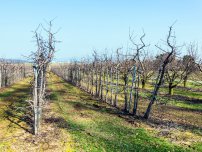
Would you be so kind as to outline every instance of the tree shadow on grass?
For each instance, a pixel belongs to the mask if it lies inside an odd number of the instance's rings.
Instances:
[[[22,110],[20,105],[20,107],[16,107],[16,105],[12,105],[12,104],[8,106],[6,110],[4,110],[4,118],[8,120],[11,124],[15,124],[16,125],[27,132],[31,133],[32,135],[33,133],[33,123],[31,110],[31,109],[25,107],[27,106],[23,106],[23,109]]]
[[[70,100],[60,101],[61,102],[65,102],[73,106],[75,110],[81,111],[84,110],[91,110],[102,113],[106,113],[117,116],[132,124],[137,124],[135,123],[141,120],[142,121],[148,122],[149,125],[153,127],[153,126],[158,127],[158,126],[169,127],[177,127],[187,129],[195,129],[200,130],[202,129],[201,127],[194,124],[189,124],[178,122],[180,123],[173,123],[172,121],[166,120],[160,120],[155,118],[151,118],[148,120],[143,119],[141,116],[135,116],[129,115],[123,112],[122,109],[113,107],[114,106],[110,106],[107,104],[97,100],[97,101],[90,95],[87,93],[83,91],[78,91],[74,89],[78,89],[78,88],[67,83],[64,83],[65,88],[66,92],[64,91],[61,92],[61,90],[57,92],[61,95],[64,95],[68,93],[68,96],[78,96],[79,98],[74,100]]]
[[[156,118],[151,118],[148,120],[144,120],[146,123],[152,127],[162,128],[167,129],[174,128],[178,128],[186,130],[189,130],[194,132],[200,135],[202,135],[202,127],[200,126],[195,125],[190,123],[189,124],[185,122],[181,121],[179,122],[175,122],[171,120],[163,120]]]
[[[30,90],[28,86],[22,86],[21,88],[17,87],[11,87],[14,89],[11,91],[7,91],[0,93],[1,101],[1,102],[10,103],[4,108],[4,112],[3,114],[4,118],[10,122],[10,127],[12,124],[16,125],[27,132],[31,133],[33,132],[31,128],[32,128],[32,114],[28,104],[26,101],[30,93]]]
[[[53,124],[57,125],[57,127],[65,129],[63,128],[69,128],[69,126],[64,118],[60,117],[47,117],[49,118],[45,118],[44,121],[46,123]]]
[[[85,102],[77,101],[68,101],[68,105],[69,104],[73,105],[74,108],[80,110],[80,111],[85,110],[93,110],[97,112],[103,113],[107,113],[113,115],[115,115],[119,117],[132,124],[136,124],[136,120],[137,122],[140,120],[145,121],[143,122],[148,122],[149,125],[154,126],[160,126],[174,128],[181,128],[191,130],[200,130],[198,131],[202,132],[202,127],[195,124],[188,124],[185,122],[174,122],[171,120],[161,120],[156,118],[152,118],[152,117],[147,120],[146,120],[140,116],[133,116],[129,114],[124,113],[122,109],[116,108],[108,105],[108,104],[100,102],[101,101],[96,101],[90,96],[83,92],[81,98],[85,99],[83,101]],[[202,111],[198,111],[196,112],[200,112]]]
[[[164,106],[166,107],[170,110],[175,110],[187,112],[200,113],[202,114],[202,109],[193,109],[184,107],[180,107],[169,105]]]
[[[79,141],[80,145],[84,151],[90,151],[88,150],[95,151],[103,151],[103,149],[109,151],[121,151],[125,152],[146,151],[156,151],[169,149],[172,150],[178,148],[180,148],[169,145],[165,145],[164,143],[165,142],[158,139],[147,134],[147,132],[143,129],[133,129],[120,125],[118,125],[116,121],[106,120],[105,119],[97,121],[96,122],[95,128],[91,128],[91,127],[87,125],[83,125],[78,122],[69,119],[64,116],[64,118],[62,117],[50,117],[45,119],[45,122],[53,124],[60,128],[64,129],[73,134],[74,140]],[[89,109],[98,111],[99,112],[103,112],[98,110],[98,107],[94,107],[94,105],[89,105],[83,104],[79,102],[71,102],[74,108],[78,109],[80,111]],[[147,143],[145,146],[145,142]]]
[[[202,104],[202,99],[200,99],[192,98],[180,95],[174,95],[170,96],[166,96],[172,99],[181,101],[185,102],[189,104]]]
[[[123,119],[128,119],[128,115],[125,115],[121,110],[96,100],[88,94],[69,84],[64,82],[62,89],[54,89],[53,95],[51,95],[56,104],[58,103],[59,109],[62,116],[45,118],[45,123],[52,123],[56,125],[60,128],[64,129],[71,133],[74,139],[82,151],[128,151],[126,152],[133,151],[131,152],[140,151],[181,151],[183,150],[178,148],[163,141],[157,138],[151,136],[143,129],[137,129],[129,127],[122,125],[120,125],[116,118],[112,121],[111,119],[107,120],[103,117],[102,119],[96,118],[94,119],[94,123],[81,123],[78,121],[74,121],[74,119],[70,119],[71,115],[65,111],[64,107],[61,107],[60,103],[64,106],[68,106],[73,107],[72,112],[75,112],[82,117],[81,112],[87,110],[91,110],[95,111],[99,113],[105,113],[117,116],[121,115],[122,116],[124,115]],[[65,98],[59,98],[59,96],[63,96],[63,94]],[[93,119],[93,115],[89,117]],[[75,99],[71,98],[77,96]]]

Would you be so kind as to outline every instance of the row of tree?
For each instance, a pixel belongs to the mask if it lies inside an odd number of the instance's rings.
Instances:
[[[21,62],[15,62],[11,60],[9,60],[1,59],[0,62],[0,88],[9,86],[16,82],[21,80],[26,77],[30,74],[32,69],[31,70],[31,66],[30,64],[26,64]]]
[[[59,76],[68,81],[69,81],[95,96],[101,100],[116,107],[118,106],[118,100],[124,99],[124,111],[127,113],[137,114],[140,86],[143,90],[148,82],[154,86],[153,90],[150,94],[150,101],[144,115],[144,118],[148,118],[152,107],[158,94],[159,89],[162,84],[167,87],[171,96],[173,93],[173,88],[177,87],[180,83],[184,82],[184,86],[186,87],[187,81],[192,73],[199,71],[198,64],[196,64],[196,57],[197,47],[194,43],[187,46],[187,54],[181,57],[179,54],[182,48],[176,45],[175,36],[173,35],[172,26],[169,29],[168,35],[166,41],[166,48],[155,46],[163,52],[154,58],[150,56],[147,50],[148,46],[144,41],[145,33],[139,38],[139,43],[135,42],[132,34],[128,35],[133,47],[131,52],[123,53],[123,48],[118,48],[115,54],[109,56],[108,54],[99,55],[95,50],[92,57],[93,58],[87,58],[80,61],[75,61],[65,64],[52,65],[52,71]]]

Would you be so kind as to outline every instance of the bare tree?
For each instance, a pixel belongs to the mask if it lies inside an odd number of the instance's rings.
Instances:
[[[119,77],[120,71],[120,63],[119,50],[123,49],[122,48],[118,48],[116,52],[117,57],[116,55],[117,59],[116,57],[115,70],[115,78],[116,76],[115,80],[116,78],[115,91],[115,96],[114,105],[113,106],[117,107],[118,103],[118,99],[119,89],[120,91],[119,86],[119,81],[120,75]]]
[[[141,55],[147,45],[145,45],[144,38],[146,34],[143,31],[143,35],[142,35],[139,40],[141,42],[138,44],[134,41],[133,34],[129,33],[129,38],[135,48],[133,49],[134,51],[134,55],[132,55],[132,60],[134,61],[133,65],[131,69],[132,75],[132,82],[130,91],[129,104],[129,108],[132,102],[132,95],[135,87],[134,97],[133,114],[134,115],[136,115],[137,110],[138,106],[139,94],[139,79],[141,74],[142,89],[143,87],[144,89],[146,82],[150,76],[149,71],[152,69],[147,69],[146,64],[147,66],[146,54],[143,59],[142,61],[141,59]]]
[[[198,46],[194,43],[190,43],[188,47],[187,48],[187,55],[183,56],[182,62],[183,68],[185,71],[183,81],[184,87],[186,87],[187,83],[187,81],[190,75],[195,72],[197,71],[197,63],[196,65],[197,56]]]
[[[173,26],[170,26],[169,29],[169,31],[166,42],[167,42],[167,45],[170,50],[171,51],[167,52],[167,56],[166,57],[163,61],[162,65],[160,67],[159,72],[157,77],[156,82],[152,95],[150,102],[144,115],[144,118],[147,119],[148,119],[151,111],[152,106],[154,103],[160,87],[162,83],[166,69],[166,66],[171,62],[172,58],[172,57],[176,52],[177,47],[176,45],[171,43],[171,39],[174,38],[175,38],[172,34],[172,30]],[[165,52],[166,52],[166,51],[158,46],[156,47]]]
[[[135,47],[134,49],[135,53],[134,60],[136,60],[138,66],[141,71],[139,74],[141,75],[141,80],[143,90],[145,87],[145,85],[149,78],[151,78],[151,77],[154,73],[153,63],[151,59],[149,59],[148,52],[147,53],[144,49],[150,45],[145,45],[145,43],[143,39],[145,37],[145,33],[143,33],[143,34],[140,38],[140,42],[142,43],[138,44],[134,41],[134,40],[131,34],[129,36],[130,40]]]
[[[45,98],[46,81],[46,77],[47,69],[49,64],[52,60],[55,52],[55,43],[57,42],[55,39],[55,33],[52,32],[52,20],[51,22],[50,20],[48,29],[45,28],[41,25],[38,27],[36,31],[34,31],[34,37],[36,40],[37,47],[37,51],[32,53],[31,57],[33,61],[34,78],[33,89],[33,99],[31,103],[34,115],[34,129],[33,127],[35,136],[36,135],[39,134],[40,128],[41,119],[42,113],[42,108],[44,104]],[[44,38],[40,32],[40,30],[44,30],[47,35],[47,38]]]
[[[131,68],[131,61],[128,57],[127,54],[124,59],[121,63],[121,67],[120,69],[121,73],[121,77],[124,82],[123,88],[124,92],[124,110],[127,114],[129,112],[130,108],[129,106],[128,95],[129,76]]]
[[[114,106],[117,106],[118,98],[118,94],[123,94],[124,104],[124,111],[129,114],[132,109],[134,115],[136,115],[138,106],[139,92],[139,83],[141,82],[144,89],[145,84],[151,77],[153,73],[157,74],[156,80],[149,104],[146,111],[145,110],[144,118],[148,119],[153,105],[155,101],[158,94],[159,89],[164,81],[165,79],[169,79],[170,75],[172,80],[174,80],[171,86],[175,85],[176,81],[180,78],[180,82],[176,82],[179,84],[183,79],[186,74],[190,75],[189,69],[192,66],[189,66],[192,60],[190,58],[182,60],[181,58],[177,58],[178,52],[180,47],[176,45],[175,38],[173,34],[173,24],[169,29],[168,35],[166,39],[166,48],[165,49],[157,45],[155,46],[159,49],[164,52],[155,59],[151,58],[147,54],[144,54],[146,45],[143,40],[145,36],[144,32],[140,39],[139,45],[134,40],[131,34],[130,39],[134,47],[133,49],[134,51],[132,55],[129,53],[121,53],[117,51],[117,59],[107,57],[106,55],[102,58],[96,53],[94,53],[93,60],[89,60],[86,62],[78,62],[72,66],[68,66],[68,73],[70,73],[69,78],[73,82],[78,79],[83,83],[79,86],[90,92],[94,96],[96,96],[103,101]],[[172,70],[178,72],[177,74],[174,72],[174,76],[172,76]],[[132,103],[134,103],[133,110],[131,107]],[[80,74],[76,74],[76,71],[80,71]],[[69,64],[72,65],[73,63]]]
[[[183,57],[182,59],[175,56],[173,56],[172,62],[169,63],[166,69],[165,76],[165,78],[168,83],[169,95],[173,95],[173,89],[179,85],[183,80],[184,84],[184,87],[186,87],[187,81],[190,75],[197,70],[195,60],[194,49],[192,44],[188,49],[188,54],[184,56]]]
[[[149,57],[147,52],[146,55],[145,53],[141,62],[140,60],[141,73],[140,71],[141,78],[141,82],[143,90],[144,89],[146,84],[150,78],[154,75],[155,71],[154,64],[153,60],[151,56],[150,55]]]

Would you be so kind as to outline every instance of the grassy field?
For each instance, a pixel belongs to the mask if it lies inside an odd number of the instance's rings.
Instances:
[[[68,83],[67,83],[55,75],[51,74],[48,79],[48,102],[44,108],[43,115],[43,119],[41,135],[37,137],[33,136],[29,122],[31,121],[23,114],[30,114],[29,110],[19,110],[20,108],[25,106],[26,104],[25,100],[29,98],[30,90],[29,79],[14,85],[12,87],[1,90],[0,97],[1,97],[0,104],[0,151],[74,151],[113,152],[131,152],[140,151],[153,152],[157,151],[161,152],[176,151],[202,151],[202,140],[201,127],[202,129],[201,111],[190,110],[190,106],[185,110],[174,109],[173,105],[161,106],[155,105],[153,111],[150,121],[146,121],[140,120],[131,116],[125,115],[120,111],[104,103],[97,101],[86,93]],[[182,128],[179,123],[189,124],[188,128]],[[141,101],[140,108],[144,110],[145,106],[144,102]],[[181,103],[185,105],[179,105],[174,107],[182,107],[189,104],[185,102]],[[176,123],[167,124],[170,119]],[[199,104],[199,110],[202,110],[200,108],[201,104]]]

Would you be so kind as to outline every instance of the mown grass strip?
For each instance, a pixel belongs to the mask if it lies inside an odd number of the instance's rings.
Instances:
[[[51,83],[50,87],[52,91],[52,99],[58,107],[58,112],[64,119],[66,123],[66,127],[64,129],[71,134],[74,140],[75,151],[107,151],[111,152],[124,151],[128,152],[131,151],[147,151],[151,152],[162,151],[191,151],[191,149],[186,149],[177,145],[169,143],[162,139],[154,137],[143,128],[137,128],[131,125],[124,120],[110,113],[106,110],[100,109],[93,106],[98,102],[91,99],[91,97],[77,88],[72,86],[71,84],[66,83],[62,80],[54,75],[52,75]]]

